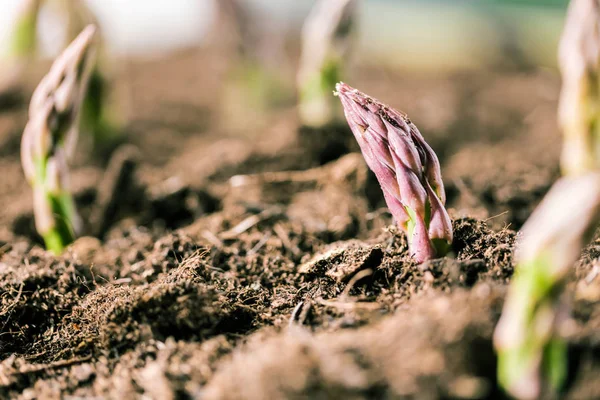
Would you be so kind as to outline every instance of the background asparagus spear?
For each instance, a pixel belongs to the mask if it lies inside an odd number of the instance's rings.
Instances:
[[[559,110],[559,120],[564,136],[561,165],[564,176],[552,188],[523,228],[522,239],[518,246],[516,273],[511,284],[502,315],[493,337],[498,356],[498,380],[506,391],[517,398],[528,399],[551,396],[557,392],[564,383],[567,361],[566,345],[558,333],[560,325],[568,311],[564,301],[564,291],[569,270],[577,260],[584,245],[588,242],[600,219],[600,67],[600,6],[597,0],[573,0],[570,5],[567,20],[561,41],[559,55],[563,82]]]
[[[25,0],[22,5],[13,29],[9,55],[15,64],[15,71],[23,69],[24,63],[28,57],[34,57],[38,49],[37,28],[41,8],[47,6],[54,10],[57,16],[61,18],[67,44],[73,39],[89,24],[98,25],[95,16],[82,0]],[[89,88],[82,107],[81,124],[81,129],[90,135],[93,148],[97,151],[113,146],[118,133],[108,107],[107,94],[106,65],[98,60],[93,69],[89,81]]]
[[[569,312],[564,297],[564,291],[569,270],[578,259],[582,248],[591,238],[600,217],[600,172],[591,172],[583,175],[561,178],[552,188],[524,226],[522,232],[522,239],[518,245],[516,272],[510,287],[501,318],[494,335],[494,343],[499,356],[498,375],[499,382],[511,395],[521,399],[532,399],[548,396],[559,390],[565,379],[567,364],[565,342],[556,334]]]
[[[69,188],[69,176],[67,162],[69,158],[69,151],[74,148],[77,135],[81,104],[85,95],[93,53],[93,40],[96,30],[94,26],[90,25],[84,29],[56,60],[33,94],[29,109],[29,121],[24,131],[21,144],[21,160],[25,175],[33,190],[36,228],[45,241],[47,249],[57,254],[74,239],[81,229],[81,222],[75,208]]]
[[[337,103],[331,97],[331,92],[336,83],[342,79],[344,64],[352,43],[352,35],[355,24],[355,11],[357,4],[357,0],[319,0],[314,7],[304,25],[302,36],[302,51],[297,81],[299,96],[299,112],[301,123],[306,126],[315,127],[321,127],[334,121]]]
[[[21,58],[31,56],[36,52],[37,46],[36,34],[37,34],[37,18],[42,0],[24,0],[21,5],[14,23],[10,37],[11,41],[9,47],[9,56]]]
[[[600,118],[600,5],[598,0],[573,0],[570,5],[566,22],[559,48],[559,60],[563,82],[559,107],[559,121],[564,137],[561,166],[564,175],[574,175],[600,169],[600,127],[598,123]]]
[[[10,29],[9,40],[5,51],[2,55],[2,62],[0,62],[0,95],[18,91],[17,86],[17,82],[22,74],[28,62],[34,55],[37,49],[37,42],[36,38],[37,30],[37,17],[42,0],[23,0],[15,16],[13,25]]]
[[[337,94],[341,100],[346,118],[367,163],[376,176],[382,189],[387,205],[399,226],[406,232],[412,254],[418,262],[445,255],[450,248],[453,239],[452,224],[445,208],[445,193],[438,159],[417,128],[406,116],[373,98],[343,83],[336,84]]]

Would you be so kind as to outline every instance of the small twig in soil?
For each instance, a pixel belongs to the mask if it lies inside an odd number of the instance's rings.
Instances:
[[[366,277],[373,274],[373,270],[371,269],[366,269],[356,273],[350,280],[347,285],[344,289],[339,297],[339,298],[343,299],[344,298],[348,298],[350,290],[352,289],[357,282]]]
[[[234,303],[235,306],[249,311],[253,313],[258,313],[258,311],[254,308],[252,307],[239,302]]]
[[[115,285],[122,284],[126,284],[131,282],[133,280],[130,278],[122,278],[112,281],[111,283]]]
[[[94,286],[97,286],[97,284],[94,272],[93,271],[94,264],[92,263],[89,268],[89,269]]]
[[[4,254],[12,249],[12,245],[8,243],[3,244],[5,245],[0,246],[0,257],[4,255]]]
[[[304,303],[303,301],[300,301],[295,307],[291,314],[289,322],[289,326],[293,326],[298,321],[300,313],[302,310]]]
[[[31,360],[36,359],[42,356],[48,352],[49,351],[45,350],[34,354],[24,356],[24,359],[27,360]],[[36,344],[41,342],[36,341]]]
[[[19,288],[17,295],[14,299],[12,303],[7,306],[2,310],[0,310],[0,317],[2,317],[7,314],[11,312],[16,306],[22,294],[22,290],[24,285],[24,282],[22,282]],[[9,321],[10,321],[11,314],[9,314],[2,325],[2,330],[7,326]]]
[[[222,241],[214,234],[208,230],[204,230],[203,232],[202,230],[201,236],[216,247],[221,249],[224,245]]]
[[[85,276],[82,275],[80,276],[75,273],[77,272],[73,272],[72,276],[74,281],[83,286],[89,291],[91,291],[90,287],[87,285],[87,281],[85,277]]]
[[[508,213],[508,211],[505,211],[501,213],[494,216],[492,216],[482,221],[484,222],[488,222],[488,221],[499,217]]]
[[[276,234],[282,242],[283,246],[289,250],[294,256],[298,256],[300,254],[300,250],[297,246],[293,245],[289,237],[289,236],[281,224],[280,225],[279,223],[274,225],[273,229]]]
[[[316,185],[317,181],[322,177],[322,168],[311,168],[311,169],[300,171],[286,171],[266,172],[258,174],[246,175],[236,175],[230,178],[229,182],[232,187],[237,187],[261,184],[272,184],[293,182],[296,183],[312,183]]]
[[[367,302],[347,301],[343,301],[327,300],[320,298],[315,299],[315,301],[320,304],[326,306],[346,310],[363,309],[372,310],[376,310],[383,309],[381,305],[377,303]]]
[[[273,217],[278,216],[283,214],[281,207],[273,207],[263,211],[256,215],[249,216],[243,220],[234,227],[227,231],[221,234],[221,238],[226,240],[235,238],[248,230],[259,223]]]
[[[288,326],[291,327],[296,325],[301,326],[304,324],[312,307],[312,303],[309,301],[300,301],[296,306],[292,312],[289,322]]]
[[[270,233],[266,233],[257,244],[247,253],[247,255],[251,255],[255,253],[263,247],[271,236],[271,234]]]
[[[22,294],[22,290],[24,285],[24,282],[22,282],[19,288],[17,295],[14,299],[12,303],[7,306],[2,310],[0,310],[0,317],[1,317],[9,313],[16,306],[19,301]],[[8,323],[10,319],[10,315],[9,314],[2,326],[3,330]]]
[[[41,372],[47,370],[65,367],[84,362],[91,360],[92,356],[88,355],[89,356],[82,357],[66,360],[61,360],[54,362],[46,364],[32,365],[27,365],[21,368],[11,375],[34,373]]]

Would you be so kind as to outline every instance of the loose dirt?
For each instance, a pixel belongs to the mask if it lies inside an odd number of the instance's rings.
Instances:
[[[207,51],[192,50],[162,60],[127,63],[116,78],[117,98],[127,121],[122,138],[99,156],[82,137],[81,153],[71,171],[77,206],[88,223],[86,236],[80,238],[59,258],[44,252],[33,226],[30,191],[19,168],[18,146],[26,115],[27,89],[0,104],[0,398],[49,399],[77,396],[82,398],[223,399],[311,399],[440,398],[487,399],[502,398],[495,379],[495,359],[491,339],[511,275],[515,234],[556,177],[560,140],[555,121],[559,80],[550,72],[476,72],[438,76],[418,76],[367,66],[359,67],[349,83],[408,113],[440,156],[456,236],[450,256],[417,266],[408,255],[406,237],[394,226],[373,176],[368,170],[347,127],[342,124],[319,130],[299,128],[292,101],[284,100],[263,110],[233,83],[224,60]],[[570,349],[570,373],[565,398],[600,398],[600,333],[600,280],[595,260],[600,253],[600,241],[590,244],[574,270],[569,285],[574,313],[564,333]],[[229,106],[232,92],[243,106]]]

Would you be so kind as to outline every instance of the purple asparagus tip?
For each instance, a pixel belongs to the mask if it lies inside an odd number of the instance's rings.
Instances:
[[[370,168],[375,174],[383,191],[386,202],[397,223],[407,234],[411,252],[418,262],[445,255],[449,249],[452,242],[452,225],[445,207],[445,195],[438,158],[416,127],[406,115],[357,90],[340,81],[336,86],[335,94],[340,98],[347,121],[360,147],[365,160]]]

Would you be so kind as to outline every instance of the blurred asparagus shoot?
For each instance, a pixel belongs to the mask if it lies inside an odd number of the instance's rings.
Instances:
[[[219,54],[226,54],[222,77],[217,67],[214,76],[216,80],[224,80],[218,95],[220,119],[227,130],[237,131],[241,134],[248,135],[265,128],[263,113],[293,102],[293,86],[283,72],[289,68],[289,60],[286,54],[286,27],[275,21],[266,13],[253,13],[243,0],[215,0],[218,13],[210,33],[209,40]],[[240,118],[229,118],[237,114]]]
[[[560,44],[559,58],[563,82],[559,108],[559,120],[564,136],[561,166],[564,176],[553,187],[525,225],[516,255],[516,272],[510,287],[502,315],[494,335],[494,342],[498,355],[498,379],[502,387],[514,397],[522,399],[554,397],[563,385],[566,377],[567,357],[566,345],[560,335],[560,327],[568,312],[564,299],[564,291],[569,270],[577,260],[583,247],[590,239],[600,218],[600,45],[600,6],[597,0],[572,0]]]
[[[36,38],[37,32],[37,18],[42,0],[25,0],[22,3],[15,19],[10,36],[9,53],[9,57],[24,58],[34,55],[37,48],[37,42]]]
[[[37,55],[38,48],[37,27],[41,12],[44,7],[48,7],[54,23],[61,26],[67,43],[72,40],[90,23],[97,24],[96,19],[83,0],[25,0],[22,5],[14,24],[11,39],[9,57],[18,64],[16,68],[22,70],[25,61]],[[106,66],[98,60],[93,69],[90,78],[89,87],[83,106],[81,117],[81,130],[91,135],[93,148],[98,151],[105,147],[110,147],[117,137],[118,131],[107,107],[108,103],[107,99],[108,95],[106,75]]]
[[[298,109],[301,123],[306,126],[318,128],[335,122],[338,103],[331,96],[331,92],[337,82],[342,79],[344,66],[353,41],[352,38],[355,25],[357,0],[318,0],[304,24],[302,34],[302,50],[299,70],[297,76],[297,82],[299,98]]]
[[[498,355],[498,380],[507,392],[519,399],[531,399],[550,397],[560,390],[566,376],[567,362],[566,345],[557,333],[568,315],[564,294],[569,270],[578,259],[582,248],[591,238],[599,220],[600,212],[600,172],[590,172],[583,175],[564,177],[557,181],[522,229],[522,238],[518,245],[516,271],[511,284],[500,321],[494,335],[494,342]]]
[[[95,25],[88,25],[54,62],[49,72],[42,80],[34,92],[29,106],[29,120],[24,131],[21,144],[21,160],[25,175],[33,190],[33,203],[36,228],[43,239],[48,250],[58,255],[80,232],[82,225],[70,193],[68,163],[73,154],[77,137],[81,105],[86,92],[91,67],[94,55],[93,41],[96,31]]]
[[[559,121],[564,137],[563,150],[561,160],[561,168],[564,175],[573,175],[600,168],[600,17],[599,4],[597,0],[572,0],[569,9],[568,16],[560,43],[559,52],[559,60],[563,84],[559,106]]]
[[[18,92],[18,87],[17,83],[28,62],[35,53],[37,48],[36,34],[37,30],[37,16],[39,11],[41,0],[23,0],[18,9],[8,34],[8,42],[5,47],[5,51],[2,55],[2,59],[0,63],[0,95]]]
[[[343,83],[337,83],[336,94],[340,99],[349,125],[360,147],[365,160],[370,168],[375,174],[383,191],[386,202],[397,224],[406,232],[411,252],[418,263],[445,255],[450,249],[453,237],[451,220],[445,208],[445,193],[438,158],[416,127],[406,116],[373,98]]]

